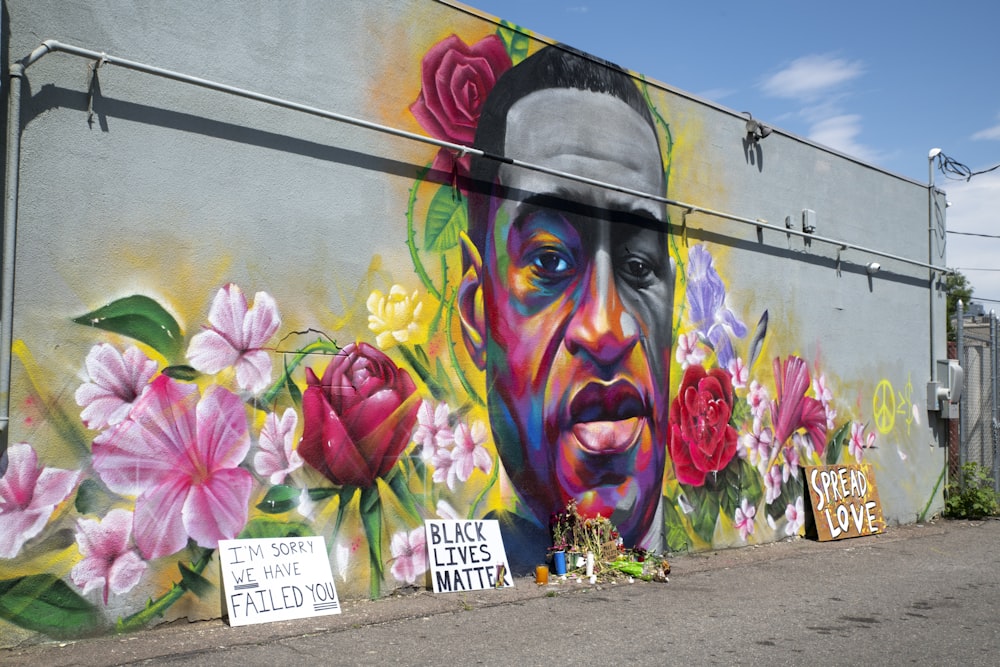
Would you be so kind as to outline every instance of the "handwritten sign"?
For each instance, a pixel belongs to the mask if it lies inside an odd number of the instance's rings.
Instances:
[[[335,588],[324,538],[317,536],[311,537],[228,540],[219,541],[219,553],[230,625],[234,626],[341,613],[341,609]]]
[[[425,520],[425,527],[434,593],[476,590],[513,586],[498,520]]]
[[[868,465],[846,464],[825,466],[805,466],[806,484],[808,488],[818,541],[828,541],[874,534],[884,531],[885,525],[875,483],[874,473]]]

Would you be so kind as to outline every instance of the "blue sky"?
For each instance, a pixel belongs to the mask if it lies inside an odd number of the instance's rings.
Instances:
[[[469,5],[736,111],[748,111],[765,123],[831,147],[898,174],[927,183],[929,150],[936,147],[974,172],[1000,164],[1000,6],[996,0],[955,0],[949,3],[920,0],[761,1],[753,2],[630,0],[465,0]],[[935,169],[935,184],[948,192],[948,230],[1000,236],[1000,171],[951,181]],[[974,298],[997,300],[983,304],[1000,312],[1000,239],[948,234],[948,266],[961,269],[975,287]]]

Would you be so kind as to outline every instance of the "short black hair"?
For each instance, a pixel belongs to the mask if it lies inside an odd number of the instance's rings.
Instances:
[[[518,101],[534,92],[547,89],[574,89],[608,94],[623,101],[646,121],[659,141],[654,120],[645,98],[630,74],[618,65],[599,59],[563,45],[548,45],[503,74],[489,94],[482,108],[476,134],[474,147],[494,156],[504,156],[508,112]],[[494,188],[501,161],[472,154],[470,166],[469,209],[469,237],[478,248],[483,249],[488,225]]]

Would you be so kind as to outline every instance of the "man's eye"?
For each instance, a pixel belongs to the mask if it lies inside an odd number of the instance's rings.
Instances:
[[[646,262],[639,258],[631,257],[626,260],[624,264],[624,270],[629,277],[639,280],[643,280],[649,278],[653,271],[652,267]]]
[[[570,266],[568,261],[558,253],[553,251],[548,251],[539,254],[534,260],[534,265],[538,268],[547,273],[561,273],[567,271]]]

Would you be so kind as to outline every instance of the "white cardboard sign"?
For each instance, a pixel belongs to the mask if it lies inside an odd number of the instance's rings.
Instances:
[[[425,520],[426,541],[434,593],[464,591],[513,586],[498,520]]]
[[[229,623],[234,626],[342,613],[341,612],[323,536],[225,540],[219,541],[219,551]]]

